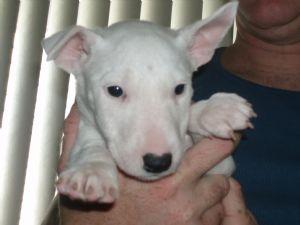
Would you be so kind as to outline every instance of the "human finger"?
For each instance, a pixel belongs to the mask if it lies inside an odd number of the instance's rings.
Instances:
[[[229,179],[224,176],[220,175],[209,175],[201,178],[195,188],[195,197],[198,197],[198,200],[196,206],[198,210],[196,211],[198,215],[202,215],[209,209],[213,207],[218,204],[222,203],[222,201],[227,194],[228,194],[229,188],[229,184],[228,180]]]
[[[217,203],[217,204],[206,210],[200,218],[200,224],[203,225],[221,225],[224,215],[224,209],[222,204],[221,203]]]
[[[254,217],[251,212],[247,209],[242,193],[240,184],[236,181],[231,178],[229,179],[230,187],[228,194],[224,199],[223,201],[224,211],[224,217],[223,224],[221,225],[257,225],[257,223]]]
[[[199,178],[216,165],[232,153],[235,147],[239,140],[233,141],[235,140],[227,140],[215,138],[205,138],[188,150],[179,168],[178,169],[177,176],[184,179],[188,182],[192,181]]]

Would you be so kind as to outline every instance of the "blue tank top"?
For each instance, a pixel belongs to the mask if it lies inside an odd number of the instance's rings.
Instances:
[[[233,176],[241,183],[248,207],[253,213],[258,221],[259,225],[300,225],[300,92],[287,91],[273,88],[265,87],[240,78],[231,73],[223,68],[220,61],[220,57],[223,49],[218,49],[210,63],[200,67],[193,77],[194,95],[192,100],[197,101],[208,98],[213,94],[217,92],[231,92],[236,93],[245,98],[253,105],[254,109],[258,116],[253,122],[255,130],[247,130],[243,133],[243,137],[233,156],[235,160],[237,167],[236,171]]]

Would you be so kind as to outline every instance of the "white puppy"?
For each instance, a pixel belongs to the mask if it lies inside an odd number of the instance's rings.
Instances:
[[[60,32],[44,40],[43,45],[48,55],[48,60],[54,60],[57,65],[66,71],[75,75],[77,82],[77,94],[76,98],[80,113],[79,135],[71,152],[70,159],[66,168],[60,175],[57,187],[60,192],[74,198],[86,201],[113,202],[118,196],[117,166],[128,175],[145,180],[154,180],[175,172],[181,160],[186,149],[192,145],[190,134],[198,140],[201,136],[215,136],[223,138],[232,138],[233,131],[251,127],[250,118],[255,115],[247,101],[234,94],[217,93],[207,100],[191,104],[192,91],[191,78],[193,71],[210,60],[217,46],[233,23],[237,8],[237,3],[229,3],[216,12],[212,17],[198,22],[179,30],[173,30],[147,22],[129,21],[115,24],[107,28],[92,30],[77,26],[65,31]],[[235,167],[232,159],[228,158],[210,172],[230,175]]]

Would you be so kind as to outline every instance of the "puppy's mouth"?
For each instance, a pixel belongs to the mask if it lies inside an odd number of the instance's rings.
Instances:
[[[147,173],[140,175],[142,174],[133,174],[125,171],[118,166],[118,170],[125,176],[134,179],[139,180],[145,182],[150,182],[162,179],[166,177],[170,176],[175,173],[176,170],[174,169],[167,171],[164,172],[159,174],[151,173]]]
[[[143,176],[138,176],[137,178],[143,181],[150,181],[148,182],[154,181],[165,178],[166,177],[172,175],[175,171],[176,170],[171,170],[171,169],[169,170],[158,174],[156,173],[151,173],[147,172],[147,174]]]
[[[118,168],[121,173],[128,177],[142,181],[146,182],[150,182],[165,178],[175,173],[176,169],[177,168],[172,166],[172,167],[166,171],[160,173],[156,173],[146,172],[143,168],[140,173],[132,173],[132,171],[126,171],[126,169],[121,168],[118,164]]]

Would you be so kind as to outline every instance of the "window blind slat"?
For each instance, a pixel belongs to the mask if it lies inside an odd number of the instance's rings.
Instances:
[[[177,29],[201,19],[202,17],[202,8],[203,4],[201,0],[173,0],[172,19],[171,26],[172,28]]]
[[[0,55],[0,111],[0,126],[1,128],[2,120],[6,91],[10,61],[12,45],[13,43],[13,38],[16,25],[17,15],[18,14],[19,2],[16,0],[11,0],[9,1],[0,1],[0,50],[1,48]]]
[[[111,0],[110,10],[109,17],[109,25],[123,20],[134,19],[139,19],[140,17],[141,0]]]
[[[97,27],[102,27],[107,26],[109,16],[110,0],[80,0],[77,24],[92,28]]]
[[[203,18],[205,18],[209,16],[220,7],[229,1],[227,0],[203,0]],[[231,44],[233,40],[233,28],[229,30],[229,31],[222,41],[220,45],[221,46],[227,46]]]
[[[140,19],[154,22],[158,24],[166,26],[170,26],[171,16],[172,4],[172,0],[142,0],[141,11]]]
[[[20,205],[21,203],[30,138],[34,108],[42,49],[40,43],[44,33],[48,7],[48,0],[22,0],[20,4],[15,38],[10,69],[6,101],[3,119],[3,126],[4,138],[0,153],[0,157],[2,161],[0,165],[0,225],[13,225],[18,224]]]
[[[220,7],[226,2],[228,2],[228,0],[203,0],[203,10],[202,15],[203,13],[203,18],[205,18],[209,16]]]
[[[53,63],[45,62],[46,56],[44,53],[41,67],[36,105],[29,156],[27,171],[20,222],[19,225],[40,225],[42,220],[53,197],[55,189],[54,185],[62,131],[68,86],[69,75],[56,67]],[[51,0],[49,10],[46,35],[47,37],[56,32],[64,29],[76,23],[77,12],[78,8],[78,0]]]

